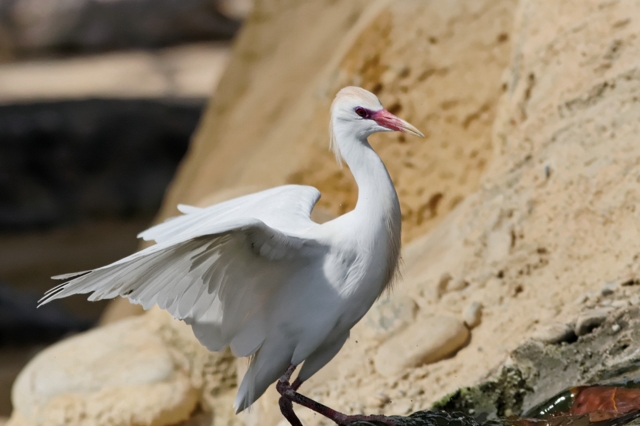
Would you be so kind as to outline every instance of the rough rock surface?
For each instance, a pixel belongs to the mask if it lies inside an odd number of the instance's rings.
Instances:
[[[20,374],[13,388],[12,399],[15,411],[10,424],[51,425],[172,425],[187,420],[196,409],[200,399],[218,397],[234,382],[234,376],[217,367],[229,365],[224,360],[228,354],[208,354],[199,350],[197,340],[184,330],[187,326],[177,321],[169,319],[160,312],[152,311],[147,315],[122,321],[63,341],[41,352]],[[212,417],[223,423],[230,415],[214,411]],[[210,404],[211,411],[216,404]]]
[[[390,378],[376,371],[374,359],[389,337],[371,332],[377,321],[362,320],[337,358],[301,388],[304,393],[345,412],[404,414],[420,409],[462,386],[477,382],[519,345],[533,336],[538,325],[573,322],[588,309],[640,303],[637,282],[640,266],[638,214],[640,163],[640,19],[640,0],[527,0],[422,2],[418,0],[305,2],[293,4],[267,0],[258,4],[236,46],[234,57],[161,212],[161,219],[171,215],[177,202],[199,203],[221,190],[227,194],[288,182],[314,183],[323,191],[322,207],[337,214],[352,206],[356,191],[346,169],[339,170],[326,150],[328,106],[335,91],[344,84],[359,84],[376,91],[387,106],[429,134],[426,140],[403,138],[396,134],[377,135],[372,142],[388,166],[400,194],[404,216],[404,278],[391,297],[411,307],[414,324],[398,321],[402,334],[429,315],[463,318],[464,310],[472,301],[483,305],[482,322],[472,330],[470,341],[449,359],[405,369]],[[274,425],[281,421],[274,392],[270,391],[244,419],[247,424]],[[297,410],[305,425],[321,424],[321,419],[303,409]],[[444,273],[467,285],[438,286]],[[618,283],[603,294],[602,287],[610,283]],[[395,363],[407,361],[400,352]]]
[[[513,0],[494,3],[458,1],[439,7],[419,1],[387,2],[337,1],[328,6],[326,2],[316,1],[285,7],[276,2],[259,2],[236,46],[236,53],[191,148],[191,152],[169,194],[162,215],[174,214],[176,201],[196,203],[213,191],[241,186],[269,186],[289,182],[315,185],[324,193],[319,205],[337,214],[353,209],[357,191],[350,172],[340,168],[327,148],[329,107],[337,90],[348,84],[360,85],[377,93],[385,106],[427,133],[424,139],[389,133],[372,136],[372,144],[384,159],[399,193],[403,214],[404,238],[410,240],[430,229],[468,194],[477,188],[491,154],[491,127],[500,90],[500,77],[508,61]],[[314,16],[315,25],[309,26],[302,16]]]
[[[637,350],[640,340],[640,309],[635,306],[612,310],[600,326],[576,340],[548,343],[529,341],[515,349],[505,363],[496,369],[481,383],[476,386],[465,387],[444,398],[436,404],[436,408],[465,412],[481,418],[493,419],[520,413],[529,417],[535,414],[536,407],[563,391],[577,385],[609,384],[616,383],[621,384],[628,382],[631,387],[640,379],[640,355]]]

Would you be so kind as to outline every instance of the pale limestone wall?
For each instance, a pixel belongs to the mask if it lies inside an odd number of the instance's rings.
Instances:
[[[261,2],[235,48],[235,55],[194,141],[191,151],[170,191],[162,215],[173,214],[177,202],[196,203],[220,189],[265,187],[289,182],[315,185],[323,192],[320,206],[335,214],[346,212],[354,206],[357,190],[348,170],[339,168],[328,148],[329,106],[336,92],[345,85],[359,85],[377,93],[385,106],[425,132],[427,137],[422,139],[396,134],[384,134],[372,136],[372,144],[384,160],[397,187],[403,210],[404,240],[410,240],[430,229],[468,194],[478,188],[479,180],[491,156],[491,130],[497,100],[500,94],[501,75],[508,62],[514,1],[480,2],[456,1],[443,3],[406,0],[386,1],[347,1],[325,2]],[[313,26],[307,19],[313,15]]]
[[[319,381],[310,389],[324,402],[356,411],[375,411],[377,404],[384,413],[400,413],[424,407],[447,392],[476,381],[507,358],[510,350],[530,338],[546,334],[558,324],[572,324],[585,310],[614,307],[603,287],[624,295],[622,303],[639,304],[640,296],[637,286],[620,286],[637,279],[640,272],[640,215],[637,208],[640,198],[640,28],[639,1],[590,1],[546,2],[521,0],[516,13],[511,62],[503,77],[505,94],[500,101],[494,127],[494,155],[480,189],[469,196],[437,227],[404,249],[405,265],[403,281],[389,302],[418,307],[411,322],[391,324],[393,338],[381,344],[368,337],[380,304],[354,329],[353,338],[324,373],[337,369],[333,379]],[[464,318],[474,303],[483,305],[481,324],[472,330],[469,342],[452,358],[389,375],[384,365],[411,361],[414,354],[390,349],[393,341],[425,342],[437,329],[427,326],[434,316]]]
[[[405,256],[404,278],[389,299],[382,299],[353,331],[352,337],[335,360],[301,388],[304,392],[342,411],[399,414],[425,407],[448,392],[477,381],[508,357],[510,349],[557,323],[571,323],[583,311],[612,302],[599,292],[605,285],[625,294],[629,303],[640,303],[637,287],[615,287],[639,274],[640,88],[640,0],[527,0],[422,2],[418,0],[305,2],[263,1],[257,8],[235,48],[231,65],[195,139],[192,150],[170,192],[160,217],[168,216],[177,202],[199,203],[231,196],[248,190],[292,181],[315,184],[324,192],[323,209],[336,214],[353,202],[354,190],[347,170],[339,170],[326,150],[328,106],[336,89],[349,83],[377,90],[384,104],[429,134],[427,140],[399,139],[398,135],[381,135],[373,140],[398,186],[405,214]],[[229,423],[233,386],[228,384],[235,367],[227,356],[210,355],[196,345],[187,328],[155,311],[142,317],[142,328],[152,335],[159,333],[156,324],[170,324],[175,339],[162,340],[176,358],[176,372],[186,371],[203,408],[212,410],[216,426]],[[247,424],[274,425],[281,421],[274,392],[269,392],[245,420]],[[436,193],[442,194],[432,215],[419,216]],[[304,424],[320,424],[318,417],[299,409]],[[444,360],[442,348],[458,352]],[[398,343],[410,343],[405,350],[394,350]],[[211,365],[206,374],[198,365]]]

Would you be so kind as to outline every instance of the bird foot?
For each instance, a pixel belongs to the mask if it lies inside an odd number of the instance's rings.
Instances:
[[[281,396],[279,403],[282,414],[289,421],[292,426],[303,426],[293,410],[293,402],[302,405],[331,420],[341,426],[346,426],[361,422],[371,422],[375,424],[383,424],[389,426],[395,426],[393,419],[382,415],[348,415],[341,413],[315,401],[297,392],[296,392],[301,383],[297,378],[292,386],[289,381],[296,366],[290,366],[282,377],[277,381],[276,388]]]

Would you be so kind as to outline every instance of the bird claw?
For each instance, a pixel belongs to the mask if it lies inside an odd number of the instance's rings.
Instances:
[[[297,378],[291,386],[290,382],[291,376],[295,370],[295,366],[291,365],[286,371],[276,384],[276,389],[281,396],[279,403],[282,414],[289,422],[293,426],[303,426],[293,411],[293,402],[304,406],[326,417],[341,426],[346,426],[353,425],[357,423],[368,423],[374,426],[384,425],[389,426],[396,426],[395,422],[392,418],[382,415],[347,415],[336,411],[296,392],[301,383]]]

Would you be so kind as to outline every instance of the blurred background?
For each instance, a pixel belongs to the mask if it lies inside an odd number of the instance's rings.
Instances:
[[[98,321],[106,303],[77,303],[84,298],[72,298],[35,310],[38,298],[55,283],[48,277],[105,264],[136,251],[138,244],[135,235],[150,224],[197,124],[201,112],[227,62],[230,43],[251,7],[252,0],[0,0],[0,418],[10,415],[10,386],[23,366],[38,350],[58,339],[89,328]]]

